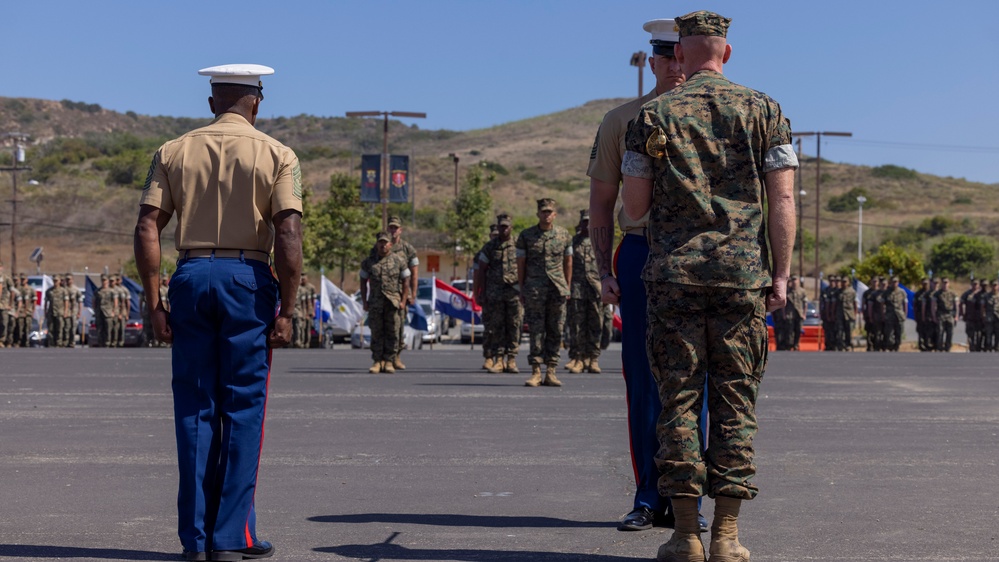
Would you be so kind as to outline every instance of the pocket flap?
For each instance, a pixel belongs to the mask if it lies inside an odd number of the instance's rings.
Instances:
[[[256,279],[254,275],[242,274],[237,275],[233,275],[233,279],[235,283],[244,287],[252,291],[256,291],[258,284]]]

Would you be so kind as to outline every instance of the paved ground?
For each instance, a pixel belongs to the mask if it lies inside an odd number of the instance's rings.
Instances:
[[[279,560],[620,562],[651,559],[670,530],[620,533],[615,521],[631,508],[632,485],[619,352],[606,354],[604,375],[563,375],[564,389],[522,387],[523,375],[491,375],[479,370],[480,352],[448,345],[404,355],[410,370],[397,375],[367,375],[368,352],[344,349],[276,352],[268,412],[267,437],[257,498],[260,536],[277,544]],[[743,507],[742,532],[755,561],[999,560],[999,373],[990,354],[774,354],[758,402],[762,430],[757,438],[760,496]],[[167,350],[0,350],[0,560],[176,560],[174,447]]]

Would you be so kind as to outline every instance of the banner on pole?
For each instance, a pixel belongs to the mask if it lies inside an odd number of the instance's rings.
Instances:
[[[409,201],[409,156],[405,155],[390,155],[390,163],[389,202],[394,203],[405,203]]]
[[[381,179],[381,154],[368,154],[361,157],[361,186],[360,201],[378,203],[381,201],[380,193]]]

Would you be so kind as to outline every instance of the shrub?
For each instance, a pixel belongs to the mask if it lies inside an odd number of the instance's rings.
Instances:
[[[871,171],[871,175],[875,177],[902,180],[910,180],[917,179],[918,176],[916,171],[898,166],[889,164],[873,168]]]

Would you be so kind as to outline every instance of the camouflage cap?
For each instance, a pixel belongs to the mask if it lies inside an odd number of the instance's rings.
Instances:
[[[376,242],[384,241],[391,242],[391,237],[387,232],[383,231],[380,232],[376,234]]]
[[[556,211],[556,203],[553,199],[549,198],[545,198],[537,200],[537,210],[542,211],[547,210]]]
[[[109,276],[107,274],[103,273],[99,276],[102,281],[110,279],[109,278]]]
[[[680,38],[699,35],[704,36],[711,36],[726,37],[731,20],[713,12],[701,10],[697,11],[675,18],[679,33]]]
[[[922,278],[921,280],[921,284],[926,285],[928,285],[930,281],[926,278]]]
[[[498,231],[498,224],[490,224],[489,227],[490,233],[494,233]]]
[[[72,273],[67,273],[62,277],[66,280],[72,281],[74,277]]]
[[[22,272],[20,272],[18,277],[22,280],[26,280],[27,278],[27,274]]]
[[[989,282],[990,286],[999,286],[999,281],[995,280],[992,280]]]
[[[391,216],[388,220],[388,226],[394,226],[401,227],[403,223],[402,224],[402,219],[398,216]]]
[[[496,216],[497,221],[496,224],[500,226],[512,226],[512,220],[510,215],[503,213]]]
[[[900,281],[900,278],[897,276],[892,276],[890,279],[891,282],[896,282],[896,283]]]
[[[589,213],[588,209],[582,209],[584,210],[580,210],[580,222],[585,221],[589,221]]]
[[[882,282],[886,281],[886,278],[883,276],[878,276],[877,280],[880,282]]]

